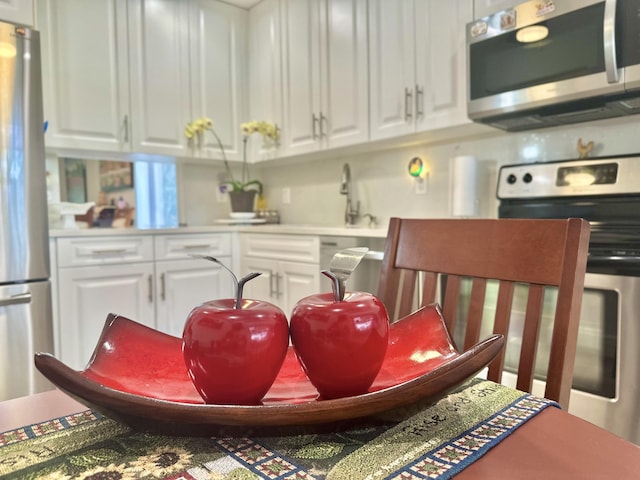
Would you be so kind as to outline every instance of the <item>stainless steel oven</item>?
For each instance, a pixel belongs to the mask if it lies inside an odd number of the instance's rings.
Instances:
[[[640,156],[619,157],[503,166],[498,177],[499,218],[556,218],[581,217],[590,221],[592,231],[582,307],[574,379],[569,411],[618,435],[640,445]],[[546,292],[545,307],[549,309],[548,321],[541,332],[540,349],[536,364],[541,366],[533,392],[543,394],[544,369],[548,359],[548,347],[555,291]],[[513,367],[517,364],[517,348],[520,342],[521,320],[515,313],[507,342],[506,365]],[[525,297],[515,299],[524,312]],[[504,382],[510,383],[508,374]]]

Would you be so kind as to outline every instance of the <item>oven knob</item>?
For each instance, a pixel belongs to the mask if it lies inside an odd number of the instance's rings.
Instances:
[[[513,174],[510,174],[506,179],[508,184],[512,185],[517,181],[517,177]]]
[[[530,183],[532,180],[532,175],[530,173],[526,173],[523,177],[523,181],[526,183]]]

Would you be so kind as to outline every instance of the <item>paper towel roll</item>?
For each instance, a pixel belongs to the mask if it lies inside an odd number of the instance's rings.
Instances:
[[[453,157],[451,164],[451,214],[455,217],[471,217],[476,215],[477,175],[477,159],[473,156],[465,155]]]

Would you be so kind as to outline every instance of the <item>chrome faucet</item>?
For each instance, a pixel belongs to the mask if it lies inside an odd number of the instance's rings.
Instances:
[[[359,217],[360,202],[357,200],[355,210],[352,205],[351,182],[351,174],[349,164],[345,162],[342,172],[340,190],[340,194],[347,196],[345,215],[345,221],[346,225],[354,225]]]

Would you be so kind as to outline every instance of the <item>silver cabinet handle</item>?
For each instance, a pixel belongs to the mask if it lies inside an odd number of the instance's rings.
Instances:
[[[319,123],[319,117],[316,116],[315,113],[312,113],[312,136],[313,140],[317,140],[318,138],[316,126],[317,123]]]
[[[424,113],[423,105],[424,103],[424,88],[422,88],[416,84],[415,89],[416,93],[415,100],[415,105],[416,119],[423,117]]]
[[[129,122],[128,115],[125,115],[123,120],[124,136],[124,142],[127,143],[128,143],[129,139]]]
[[[210,247],[210,245],[208,244],[195,244],[191,245],[187,245],[183,246],[184,251],[185,250],[196,249],[205,249]]]
[[[326,135],[324,131],[324,127],[323,124],[327,121],[327,117],[324,116],[322,112],[320,112],[319,120],[319,124],[320,138],[324,137]]]
[[[269,294],[272,299],[274,295],[273,280],[274,280],[272,272],[269,272]]]
[[[163,302],[166,298],[165,283],[165,273],[162,273],[160,276],[160,284],[161,288],[160,297]]]
[[[321,241],[321,247],[337,247],[338,245],[337,241]]]
[[[100,255],[109,254],[115,254],[128,252],[126,248],[116,248],[114,249],[97,249],[91,250],[91,253]]]
[[[270,295],[272,298],[281,296],[282,294],[280,291],[280,280],[281,276],[279,273],[275,273],[269,270],[270,280]]]
[[[153,290],[152,292],[153,284],[152,275],[149,275],[148,278],[148,299],[149,303],[152,303],[153,301]]]
[[[411,88],[405,87],[405,120],[409,122],[412,117],[412,109],[411,111],[413,92]]]
[[[32,296],[30,292],[23,293],[14,295],[4,298],[0,298],[0,307],[10,306],[13,305],[30,303],[32,299]]]
[[[616,55],[616,41],[615,43],[616,29],[615,25],[616,23],[616,12],[617,0],[605,0],[605,6],[603,28],[603,35],[604,57],[605,66],[608,83],[615,83],[619,80]]]
[[[276,296],[279,297],[283,294],[282,293],[280,290],[280,280],[281,276],[280,274],[276,273],[275,277],[276,281]]]

